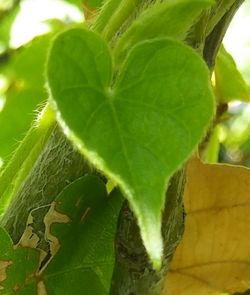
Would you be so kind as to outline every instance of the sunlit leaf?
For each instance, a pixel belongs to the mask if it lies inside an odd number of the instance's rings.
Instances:
[[[2,13],[5,14],[1,19],[1,15],[0,18],[0,54],[6,50],[8,50],[9,43],[10,39],[11,30],[13,21],[14,21],[19,11],[19,5],[15,5],[15,7],[7,12],[7,11]],[[1,54],[0,56],[0,66],[1,64]],[[0,12],[1,14],[1,10]]]
[[[216,92],[219,102],[224,103],[231,102],[229,101],[235,100],[250,101],[250,92],[246,83],[243,77],[237,68],[237,66],[232,56],[227,52],[222,45],[219,52],[216,60],[215,71],[215,81],[216,85],[215,86]]]
[[[162,251],[161,224],[161,211],[163,207],[168,179],[179,166],[185,161],[201,138],[213,114],[213,96],[211,91],[208,72],[206,66],[197,54],[190,48],[176,41],[165,39],[153,40],[142,43],[135,47],[131,52],[114,85],[112,79],[112,65],[110,53],[106,45],[99,36],[89,31],[78,29],[74,29],[62,33],[55,41],[49,56],[48,69],[48,82],[56,109],[60,115],[59,119],[67,134],[89,160],[119,185],[128,199],[138,219],[144,243],[151,259],[159,268]]]
[[[167,277],[166,288],[163,294],[180,295],[189,295],[193,294],[206,295],[219,295],[227,293],[232,294],[238,292],[243,292],[250,288],[250,241],[249,237],[250,233],[250,170],[246,168],[219,164],[203,164],[197,160],[194,160],[189,163],[187,171],[187,181],[184,199],[185,200],[186,220],[184,237],[175,254]]]

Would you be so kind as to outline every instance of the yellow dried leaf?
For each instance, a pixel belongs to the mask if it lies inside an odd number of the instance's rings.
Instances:
[[[184,198],[185,208],[187,213],[183,240],[177,249],[170,267],[167,277],[163,295],[211,295],[232,294],[238,292],[243,292],[250,288],[250,169],[235,166],[204,164],[196,159],[189,163],[187,171],[187,181]]]

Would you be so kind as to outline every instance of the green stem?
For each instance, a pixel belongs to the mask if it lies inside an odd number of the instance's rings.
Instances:
[[[92,30],[100,33],[104,30],[113,14],[117,9],[118,8],[121,1],[117,0],[109,0],[105,1],[103,6],[100,11],[94,24],[93,25]]]
[[[165,242],[163,266],[160,272],[155,271],[152,267],[148,259],[145,248],[140,237],[140,232],[135,218],[128,206],[127,201],[124,205],[121,211],[118,226],[115,245],[116,245],[116,262],[113,275],[113,279],[111,287],[110,295],[160,295],[170,260],[182,236],[184,227],[183,200],[183,192],[185,180],[185,174],[183,169],[172,178],[166,196],[167,201],[163,215],[163,223],[162,234]]]
[[[20,184],[26,177],[29,171],[29,170],[25,163],[29,162],[29,166],[33,165],[40,154],[46,143],[49,136],[50,135],[55,124],[54,112],[47,105],[41,113],[41,118],[36,121],[30,129],[21,143],[15,152],[12,158],[1,174],[0,177],[0,215],[8,205],[14,192]],[[18,181],[15,180],[18,178]]]
[[[217,20],[217,17],[213,16],[211,21],[210,19],[209,24],[209,28],[208,30],[209,34],[207,34],[203,55],[210,69],[213,69],[215,61],[215,59],[222,41],[224,36],[231,21],[238,9],[244,1],[245,0],[240,0],[228,1],[228,2],[224,0],[225,1],[219,1],[220,6],[218,10],[219,16],[223,12],[225,12],[225,14],[221,16],[220,20]],[[230,1],[231,5],[228,5]],[[213,24],[216,23],[216,25]]]
[[[121,28],[125,29],[123,24],[126,24],[126,29],[132,21],[138,16],[137,14],[139,13],[149,5],[155,2],[155,0],[110,0],[105,3],[95,23],[92,27],[93,31],[99,32],[102,36],[107,42],[111,41],[118,33],[118,32],[122,33]]]
[[[125,21],[137,8],[143,1],[144,0],[123,0],[117,8],[116,13],[112,15],[107,25],[102,32],[102,36],[103,36],[105,40],[110,41],[112,38],[121,27],[122,25]]]
[[[227,15],[228,15],[229,11],[233,9],[231,8],[236,5],[237,7],[235,10],[233,14],[237,11],[237,9],[244,0],[243,1],[233,0],[226,0],[228,1],[222,0],[217,0],[216,3],[216,4],[210,11],[210,18],[206,28],[206,35],[209,35],[223,18]],[[231,19],[228,19],[228,24],[229,24]]]
[[[51,203],[58,194],[65,186],[91,170],[80,154],[76,152],[72,145],[65,137],[60,128],[56,126],[49,138],[46,145],[35,164],[12,199],[1,220],[0,225],[4,227],[10,234],[15,244],[18,242],[25,228],[27,219],[30,212],[34,209]],[[39,228],[35,229],[41,234],[44,227],[43,220],[43,216],[40,211],[37,223]],[[45,207],[44,215],[48,208]]]

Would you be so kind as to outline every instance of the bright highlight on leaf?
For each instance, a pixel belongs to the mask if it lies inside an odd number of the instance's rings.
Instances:
[[[184,199],[186,214],[185,231],[183,239],[177,249],[167,275],[166,288],[162,295],[191,295],[195,294],[208,295],[234,294],[238,292],[242,293],[249,289],[250,285],[250,241],[249,237],[250,233],[250,169],[246,168],[227,165],[204,164],[196,159],[189,163],[187,171],[187,180]]]
[[[209,80],[209,75],[206,66],[200,57],[189,47],[179,42],[165,38],[142,42],[132,49],[118,76],[112,74],[112,59],[107,46],[99,36],[90,31],[78,29],[71,29],[58,36],[54,43],[49,56],[47,76],[53,104],[60,116],[59,120],[68,136],[91,162],[119,185],[129,202],[138,219],[143,241],[150,257],[155,267],[159,268],[161,264],[162,247],[161,226],[161,213],[165,200],[165,192],[169,178],[182,164],[188,157],[201,139],[212,117],[214,108],[214,102]]]

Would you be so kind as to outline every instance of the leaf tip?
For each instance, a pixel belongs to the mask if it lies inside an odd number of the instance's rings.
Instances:
[[[158,272],[161,268],[162,264],[163,248],[163,242],[161,234],[161,226],[156,223],[150,222],[146,227],[144,221],[144,225],[145,226],[141,227],[141,233],[143,242],[147,252],[153,268]]]
[[[157,241],[156,239],[152,239],[151,243],[150,244],[152,245],[148,245],[147,249],[150,260],[151,260],[152,266],[156,271],[160,271],[160,270],[162,266],[162,239],[161,239]]]

